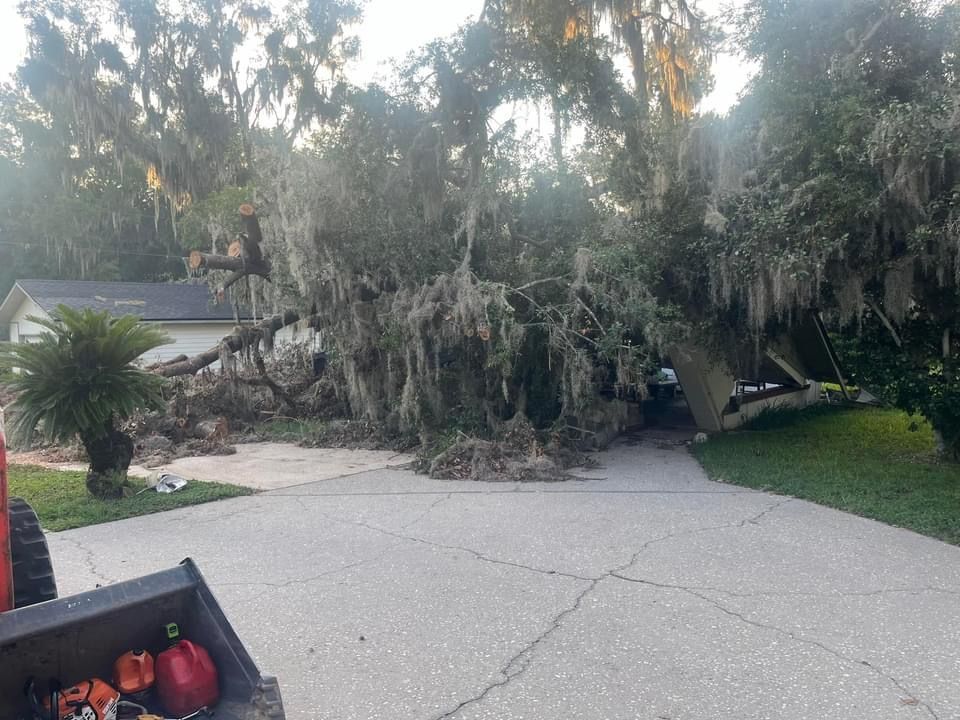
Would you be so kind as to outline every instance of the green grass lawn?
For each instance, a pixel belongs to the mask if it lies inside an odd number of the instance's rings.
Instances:
[[[10,494],[28,501],[37,513],[43,528],[53,532],[116,520],[232,497],[251,494],[252,489],[219,483],[190,481],[186,487],[172,494],[160,494],[150,489],[138,495],[117,500],[103,501],[92,498],[84,486],[84,472],[62,471],[27,465],[10,465],[9,470]]]
[[[932,432],[928,423],[899,411],[873,408],[843,408],[817,406],[804,411],[764,417],[756,424],[765,428],[729,433],[711,438],[707,443],[694,446],[694,452],[712,479],[801,498],[894,525],[960,545],[960,465],[941,461],[936,457]]]

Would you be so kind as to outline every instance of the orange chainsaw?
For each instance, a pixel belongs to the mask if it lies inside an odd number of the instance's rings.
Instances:
[[[58,682],[51,681],[50,695],[41,702],[37,698],[33,681],[28,682],[27,693],[34,715],[41,720],[116,720],[120,698],[120,693],[107,683],[97,678],[93,678],[66,689],[61,689]]]

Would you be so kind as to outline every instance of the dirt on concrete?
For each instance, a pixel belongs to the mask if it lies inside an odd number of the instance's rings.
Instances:
[[[367,471],[409,465],[415,458],[411,455],[391,451],[336,448],[307,448],[285,443],[262,442],[237,445],[234,454],[226,456],[204,456],[182,457],[164,465],[162,469],[189,479],[229,483],[261,490],[270,490],[335,478]]]
[[[213,455],[207,454],[184,456],[156,465],[135,464],[130,467],[129,476],[137,478],[147,478],[157,472],[167,472],[181,476],[188,480],[220,482],[248,487],[258,490],[272,490],[381,469],[402,467],[411,464],[415,458],[411,455],[391,451],[336,448],[306,448],[291,444],[276,442],[258,442],[229,447],[229,454]],[[63,462],[47,461],[28,454],[11,454],[11,463],[33,464],[60,470],[81,471],[87,470],[84,462]]]

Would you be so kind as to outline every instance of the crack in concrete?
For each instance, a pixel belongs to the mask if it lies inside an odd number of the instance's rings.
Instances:
[[[736,527],[744,527],[748,524],[753,524],[760,525],[759,521],[769,514],[797,499],[789,496],[773,504],[759,513],[744,520],[736,524]]]
[[[757,524],[767,514],[792,501],[794,498],[786,498],[742,521],[677,532],[653,539],[643,544],[639,550],[632,554],[626,563],[606,571],[597,577],[584,576],[552,569],[546,569],[487,556],[481,552],[462,546],[439,543],[415,536],[393,531],[361,521],[349,521],[322,513],[320,514],[334,522],[360,527],[392,537],[418,543],[437,548],[468,553],[480,561],[522,569],[540,574],[558,576],[581,581],[594,582],[604,579],[615,572],[622,572],[634,564],[641,553],[653,544],[685,535],[736,527],[744,527],[747,523]],[[419,521],[435,507],[455,493],[449,493],[444,497],[432,504],[424,514],[401,528],[402,530]]]
[[[439,505],[444,502],[449,501],[452,497],[453,493],[451,492],[439,498],[429,505],[419,516],[400,527],[401,530],[406,530],[422,521]]]
[[[459,703],[456,707],[437,716],[434,720],[447,720],[457,714],[465,707],[484,700],[490,692],[508,685],[528,669],[532,661],[533,653],[540,644],[560,628],[564,619],[580,609],[585,598],[602,582],[612,577],[623,579],[619,574],[636,562],[641,553],[654,543],[678,536],[715,529],[723,529],[733,527],[743,527],[749,523],[758,524],[763,517],[791,501],[788,497],[768,507],[759,513],[739,522],[713,527],[673,533],[647,542],[624,563],[607,571],[595,578],[588,578],[565,575],[589,582],[588,586],[577,596],[572,606],[564,610],[553,618],[548,628],[519,651],[498,671],[499,679],[485,686],[479,693]],[[475,554],[475,551],[464,548],[459,548]],[[528,569],[534,569],[527,566],[518,566]],[[535,572],[545,572],[537,568]],[[519,668],[513,669],[520,663]]]
[[[784,629],[778,626],[753,620],[741,613],[729,608],[692,586],[687,586],[657,582],[644,579],[634,578],[614,572],[609,576],[626,582],[682,592],[695,597],[709,604],[724,614],[756,628],[774,632],[789,638],[793,641],[815,647],[828,653],[845,663],[869,668],[872,672],[888,681],[910,701],[924,708],[933,720],[939,720],[939,717],[930,704],[920,699],[906,687],[897,678],[866,660],[850,657],[835,649],[819,641],[804,637],[792,631]]]
[[[847,656],[835,649],[819,641],[804,637],[774,625],[751,620],[742,614],[728,608],[706,595],[690,590],[684,591],[707,602],[722,612],[749,625],[775,632],[798,642],[816,647],[851,665],[858,665],[866,667],[879,676],[887,680],[910,700],[923,707],[934,720],[939,720],[938,715],[928,703],[916,697],[914,693],[907,689],[897,678],[866,660],[861,660]]]
[[[294,483],[280,487],[276,489],[264,488],[250,485],[246,486],[249,487],[259,494],[264,495],[273,494],[285,489],[292,489],[349,478],[365,474],[393,470],[404,470],[409,467],[411,463],[377,466],[370,466],[363,469],[344,472],[343,474],[322,478],[318,478]],[[309,494],[304,494],[304,496],[309,496]]]
[[[303,585],[362,566],[377,562],[382,559],[399,545],[397,541],[376,555],[361,559],[357,561],[304,578],[294,578],[280,582],[256,581],[243,581],[211,582],[212,587],[266,587],[272,589],[277,589],[297,585]],[[265,593],[261,593],[255,597],[260,598]]]
[[[753,620],[703,593],[718,589],[676,585],[629,577],[624,574],[651,545],[677,538],[707,532],[759,525],[766,516],[795,499],[784,498],[743,520],[695,529],[674,532],[646,541],[622,564],[604,572],[598,577],[589,577],[492,558],[470,548],[439,543],[377,526],[361,521],[350,521],[324,514],[330,521],[362,528],[401,540],[446,550],[468,553],[480,561],[517,568],[545,575],[554,575],[588,583],[576,597],[573,604],[552,617],[547,628],[513,655],[497,672],[498,678],[485,686],[477,693],[437,716],[434,720],[449,720],[466,707],[482,701],[494,690],[505,687],[526,672],[532,664],[535,651],[543,642],[560,629],[565,619],[580,609],[585,599],[602,582],[612,578],[617,580],[687,593],[709,604],[722,613],[754,627],[783,635],[794,641],[816,647],[851,665],[865,667],[894,686],[910,702],[922,707],[933,720],[939,720],[937,713],[929,703],[918,698],[897,678],[867,661],[849,657],[829,646],[776,626]],[[451,492],[436,500],[417,518],[400,529],[404,530],[422,520],[438,505],[457,493]],[[865,595],[895,592],[900,590],[883,590],[854,594]],[[926,588],[930,591],[954,592],[937,588]]]
[[[115,580],[108,577],[99,570],[94,560],[95,555],[93,551],[85,546],[81,541],[74,538],[58,534],[57,539],[73,544],[83,555],[81,560],[91,575],[101,582],[97,583],[98,588],[99,586],[113,584]]]
[[[257,511],[264,508],[263,503],[257,503],[253,505],[247,505],[231,512],[213,515],[209,517],[196,519],[191,519],[191,524],[201,525],[214,523],[232,519],[236,517],[253,511]],[[195,509],[188,507],[177,509]],[[248,496],[245,500],[251,500],[252,498]]]
[[[736,528],[742,528],[749,524],[759,525],[762,518],[781,507],[793,501],[795,498],[785,498],[767,507],[759,513],[740,521],[705,527],[673,532],[652,539],[643,543],[627,562],[613,569],[607,573],[612,574],[616,572],[622,572],[629,569],[649,547],[656,544],[681,537],[714,531]]]
[[[691,586],[686,587],[700,591],[717,593],[728,597],[749,599],[754,598],[772,598],[809,597],[827,599],[835,599],[853,597],[865,597],[880,596],[890,594],[905,594],[918,595],[926,593],[939,594],[960,595],[960,590],[932,586],[891,588],[884,588],[867,591],[843,591],[829,592],[795,591],[769,592],[765,591],[755,592],[735,592],[712,586]]]
[[[764,517],[790,502],[794,499],[788,498],[779,501],[750,517],[738,522],[673,533],[647,541],[623,564],[606,572],[598,578],[590,579],[590,583],[577,597],[572,607],[566,609],[553,618],[550,627],[513,656],[499,672],[500,679],[487,685],[476,695],[463,701],[451,710],[437,716],[436,720],[447,720],[455,715],[466,706],[482,701],[494,690],[508,685],[528,669],[532,661],[533,652],[538,645],[560,628],[564,618],[580,609],[584,599],[603,581],[612,578],[624,581],[687,593],[711,605],[721,612],[749,625],[786,636],[794,641],[813,646],[832,655],[843,662],[867,668],[893,685],[910,702],[922,706],[933,720],[939,720],[939,716],[930,704],[918,698],[896,677],[867,661],[849,657],[818,641],[803,637],[782,628],[752,620],[691,587],[667,584],[628,577],[620,574],[633,565],[644,551],[654,544],[678,537],[715,530],[745,527],[749,524],[759,524]],[[523,663],[518,670],[512,670],[519,662]]]
[[[431,547],[470,554],[479,561],[521,569],[540,574],[560,577],[589,582],[600,579],[582,576],[557,570],[545,569],[491,557],[470,548],[461,546],[444,544],[397,532],[361,521],[349,521],[322,513],[320,514],[334,522],[364,528],[388,536],[425,545]]]
[[[700,599],[710,604],[720,611],[747,624],[784,635],[795,641],[817,647],[850,664],[865,666],[891,683],[911,701],[923,707],[934,720],[939,720],[938,715],[928,703],[919,699],[894,677],[866,661],[848,657],[836,650],[818,641],[802,637],[780,627],[751,620],[742,614],[728,608],[715,599],[703,593],[714,589],[654,582],[649,580],[634,578],[622,574],[630,568],[647,548],[654,544],[685,535],[690,535],[702,532],[735,528],[743,528],[750,524],[759,525],[761,520],[769,514],[794,500],[794,498],[786,498],[775,503],[757,514],[739,522],[669,534],[646,542],[632,557],[628,563],[609,572],[606,576],[628,582],[684,592]],[[879,593],[861,593],[866,595]]]
[[[498,673],[502,678],[486,686],[476,695],[460,702],[457,706],[435,717],[435,720],[446,720],[454,716],[464,708],[475,703],[483,701],[490,692],[508,685],[527,671],[531,665],[533,653],[540,644],[560,628],[565,618],[580,609],[583,601],[596,587],[604,577],[590,580],[588,586],[578,594],[571,606],[563,610],[552,618],[548,627],[511,657]]]
[[[320,513],[325,517],[334,522],[362,528],[404,541],[412,542],[440,549],[470,554],[479,561],[515,568],[550,576],[557,576],[588,583],[586,587],[577,595],[572,605],[554,616],[545,630],[515,653],[498,672],[502,677],[497,681],[488,685],[478,694],[459,703],[456,707],[437,716],[436,720],[445,720],[453,716],[468,705],[481,701],[494,689],[505,686],[524,673],[530,666],[533,652],[537,646],[560,628],[564,618],[580,609],[583,600],[607,574],[597,578],[591,578],[555,570],[549,570],[489,557],[473,549],[460,546],[438,543],[414,536],[392,531],[363,521],[350,521]],[[438,499],[414,520],[401,527],[402,531],[422,520],[440,503],[450,499],[454,493],[448,493],[443,497]]]
[[[750,489],[738,490],[734,489],[728,490],[630,490],[610,489],[604,490],[592,489],[547,490],[537,488],[523,489],[523,483],[519,483],[511,490],[495,489],[442,491],[438,490],[370,491],[340,491],[309,493],[292,493],[284,492],[284,488],[273,490],[264,490],[256,496],[262,498],[287,497],[305,498],[318,497],[365,497],[396,496],[438,495],[496,495],[505,494],[550,495],[580,494],[595,495],[755,495],[758,491]],[[288,487],[294,488],[326,481],[319,480]]]

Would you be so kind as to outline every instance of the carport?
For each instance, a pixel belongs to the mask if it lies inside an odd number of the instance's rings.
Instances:
[[[737,428],[766,410],[775,407],[804,407],[819,401],[822,382],[838,383],[847,396],[845,380],[842,374],[838,358],[818,313],[810,312],[796,328],[772,341],[763,352],[753,376],[746,380],[705,348],[690,344],[674,347],[670,353],[669,358],[697,426],[706,432],[717,432]]]

